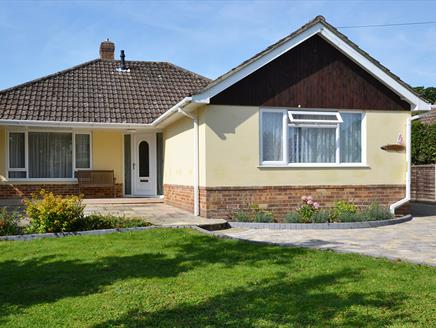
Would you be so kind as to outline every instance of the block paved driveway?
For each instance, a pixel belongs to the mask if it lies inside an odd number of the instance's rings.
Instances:
[[[395,225],[375,228],[341,230],[337,229],[333,230],[283,230],[261,229],[252,229],[234,228],[220,231],[221,234],[246,240],[266,242],[282,245],[334,250],[340,252],[349,252],[356,253],[378,257],[385,257],[391,259],[399,259],[410,262],[419,263],[436,266],[436,216],[430,217],[418,217],[408,222]]]

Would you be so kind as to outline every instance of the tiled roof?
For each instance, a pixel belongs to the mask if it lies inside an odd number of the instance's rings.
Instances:
[[[200,89],[209,83],[209,79],[166,62],[126,61],[130,71],[117,71],[120,61],[110,61],[97,59],[45,77],[19,85],[15,87],[0,91],[0,119],[75,122],[110,123],[150,123],[185,97],[189,96],[196,90]]]

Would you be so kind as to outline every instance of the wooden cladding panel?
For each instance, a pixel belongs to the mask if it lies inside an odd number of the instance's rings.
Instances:
[[[410,110],[410,105],[355,63],[331,45],[321,37],[316,35],[301,44],[220,93],[211,99],[212,104],[228,105],[257,106],[320,108],[360,109],[399,110]]]

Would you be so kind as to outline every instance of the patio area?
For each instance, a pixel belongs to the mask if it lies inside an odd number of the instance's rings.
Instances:
[[[201,217],[195,216],[189,212],[177,208],[163,203],[163,198],[116,198],[112,199],[84,199],[85,209],[85,214],[90,214],[95,213],[119,216],[130,218],[141,218],[155,225],[169,226],[180,225],[197,225],[202,226],[209,225],[224,224],[227,222],[221,219],[206,219]]]

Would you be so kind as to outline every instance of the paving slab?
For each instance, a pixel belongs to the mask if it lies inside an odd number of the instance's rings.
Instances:
[[[189,212],[177,208],[160,202],[146,202],[142,204],[134,203],[135,202],[122,204],[116,203],[93,203],[89,202],[85,208],[85,214],[88,215],[94,213],[119,216],[129,218],[140,218],[155,225],[171,226],[172,225],[200,225],[223,224],[227,221],[220,219],[206,219],[201,217],[195,216]]]
[[[334,250],[340,252],[348,252],[399,260],[436,266],[436,216],[415,218],[411,221],[395,225],[375,228],[341,230],[343,229],[321,230],[281,230],[234,228],[220,231],[216,233],[240,239],[272,243],[282,245]]]

